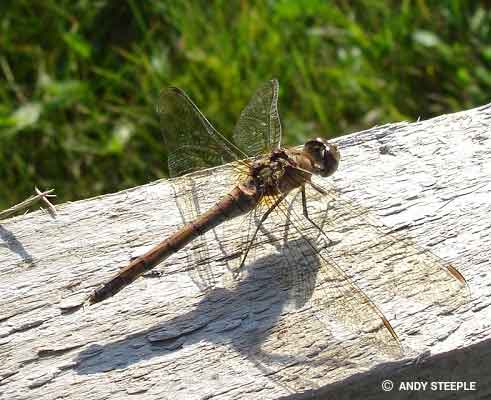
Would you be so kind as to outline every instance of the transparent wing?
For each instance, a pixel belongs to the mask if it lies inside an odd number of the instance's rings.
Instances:
[[[340,265],[354,274],[365,274],[370,270],[370,275],[379,277],[376,287],[384,301],[393,301],[397,299],[415,307],[419,304],[427,305],[432,304],[448,312],[468,301],[468,288],[462,275],[452,263],[444,260],[429,250],[419,245],[411,238],[390,230],[385,226],[367,209],[339,195],[336,189],[332,187],[325,187],[326,193],[322,200],[329,205],[328,217],[324,229],[328,237],[340,239],[333,256]]]
[[[261,290],[253,290],[252,285],[243,284],[243,292],[252,292],[253,301],[249,318],[253,321],[248,328],[248,358],[280,384],[297,390],[305,386],[309,380],[315,381],[341,365],[345,366],[355,359],[358,367],[363,358],[385,360],[389,357],[400,356],[400,345],[392,327],[377,306],[330,255],[334,246],[302,214],[301,202],[293,192],[277,207],[263,227],[262,238],[257,241],[257,255],[266,254],[266,256],[247,259],[247,275],[241,278],[241,282],[261,282],[256,284]],[[277,198],[272,197],[263,199],[270,206],[276,202]],[[322,215],[319,211],[316,215],[316,224],[320,225]],[[276,247],[265,252],[261,248],[266,246]]]
[[[258,255],[257,250],[264,245],[267,232],[260,228],[262,217],[270,207],[269,203],[261,201],[255,208],[248,213],[231,221],[226,221],[218,227],[195,240],[189,248],[188,258],[193,268],[190,272],[192,278],[199,288],[205,291],[218,287],[233,287],[243,278],[247,266],[257,260]],[[199,188],[195,185],[193,189],[195,193],[202,193],[203,187]],[[206,243],[216,243],[211,252]],[[241,230],[236,230],[238,225]],[[243,262],[245,256],[245,264]]]
[[[203,181],[196,180],[192,175],[185,175],[177,182],[173,182],[176,200],[181,218],[184,224],[188,224],[195,220],[203,212],[206,205],[200,203],[199,199],[205,199]],[[209,255],[207,243],[207,237],[203,235],[195,239],[187,251],[187,255],[188,265],[193,266],[191,272],[191,276],[193,280],[200,289],[204,291],[215,286],[215,279],[212,271],[208,268],[206,263],[209,259]]]
[[[191,172],[205,168],[219,165],[229,162],[246,158],[245,154],[232,144],[215,129],[192,101],[180,88],[170,87],[161,92],[157,110],[160,117],[162,131],[168,150],[168,157],[169,173],[172,178]]]
[[[314,340],[316,348],[322,348],[317,357],[307,357],[309,368],[317,377],[327,360],[356,359],[360,347],[374,351],[376,356],[385,355],[396,356],[400,354],[400,345],[392,326],[376,304],[396,305],[398,317],[405,312],[413,313],[421,308],[425,308],[425,314],[435,318],[442,314],[446,314],[469,300],[469,293],[464,279],[455,266],[418,245],[412,239],[387,230],[367,209],[340,197],[335,187],[328,187],[324,196],[310,188],[307,192],[308,213],[315,225],[304,216],[298,200],[299,195],[292,195],[277,209],[278,213],[267,228],[274,232],[275,226],[282,231],[281,262],[284,266],[284,273],[281,277],[282,286],[288,294],[284,304],[300,311],[292,315],[293,322],[284,322],[280,319],[270,336],[277,332],[276,338],[270,342],[269,337],[258,337],[255,358],[264,367],[277,369],[277,363],[293,362],[291,355],[309,347],[297,326],[307,323],[309,327],[314,327],[317,320],[328,329],[323,333],[337,342],[336,346],[320,343],[318,338]],[[282,338],[282,345],[278,347],[278,337]]]
[[[273,149],[280,147],[281,137],[281,125],[278,110],[278,80],[270,80],[258,88],[248,104],[243,110],[237,123],[234,129],[233,137],[236,144],[241,149],[249,156],[254,156],[270,152]]]
[[[302,260],[300,266],[297,260],[297,268],[287,268],[294,273],[286,278],[296,306],[310,305],[317,319],[321,321],[333,332],[340,329],[346,331],[346,335],[360,334],[359,341],[369,343],[375,348],[382,351],[386,354],[393,355],[400,353],[400,345],[396,334],[389,322],[375,304],[345,271],[331,255],[333,242],[304,216],[299,214],[296,197],[292,197],[288,209],[284,203],[277,209],[288,222],[288,231],[284,237],[286,247],[295,238],[295,247],[289,250],[295,257],[286,257],[285,262],[290,265],[295,259]],[[317,265],[316,274],[311,274],[310,265]],[[305,276],[315,276],[315,279],[305,279]]]
[[[224,194],[229,192],[240,180],[247,169],[243,164],[237,162],[228,164],[223,168],[210,170],[198,177],[194,174],[187,174],[172,181],[176,201],[183,223],[188,224],[195,220],[204,212],[211,208]],[[200,289],[204,291],[217,286],[220,272],[213,267],[213,263],[226,255],[222,252],[211,254],[208,244],[216,242],[222,247],[222,241],[228,236],[222,233],[224,227],[220,226],[196,238],[186,249],[191,278]],[[231,243],[227,246],[231,249],[226,254],[231,254],[233,247]]]
[[[161,92],[157,109],[160,118],[162,134],[167,145],[169,176],[182,178],[173,181],[174,192],[183,223],[189,223],[193,221],[219,198],[210,199],[210,193],[207,189],[207,184],[211,184],[213,178],[207,174],[199,180],[189,173],[230,162],[236,161],[230,170],[230,187],[237,181],[247,168],[247,162],[238,160],[246,158],[246,154],[242,152],[219,133],[210,123],[194,103],[180,88],[170,87]],[[195,281],[201,289],[207,289],[215,285],[214,276],[207,264],[209,260],[209,252],[205,236],[194,240],[188,255],[189,264],[197,267],[193,273]]]
[[[264,237],[261,220],[262,216],[268,211],[269,205],[265,202],[260,201],[255,208],[245,215],[233,221],[229,221],[222,224],[222,229],[215,238],[220,249],[220,253],[229,273],[225,282],[227,286],[233,285],[232,280],[236,281],[241,279],[242,273],[247,269],[247,265],[255,261],[258,256],[256,252],[260,244],[264,242]],[[238,225],[240,228],[239,232],[237,229]]]

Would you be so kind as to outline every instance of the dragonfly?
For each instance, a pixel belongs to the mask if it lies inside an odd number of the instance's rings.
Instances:
[[[278,108],[278,80],[269,80],[259,87],[241,114],[233,131],[232,142],[215,129],[184,91],[176,87],[169,87],[161,92],[157,108],[163,135],[168,148],[168,160],[169,174],[172,178],[192,176],[193,172],[228,163],[232,166],[231,190],[223,195],[213,206],[201,213],[198,200],[199,193],[183,181],[175,180],[178,205],[185,223],[182,227],[144,254],[136,258],[90,295],[88,303],[93,304],[108,299],[193,241],[201,240],[207,232],[232,219],[243,218],[245,222],[238,225],[244,227],[236,253],[240,262],[233,275],[238,276],[246,264],[254,260],[255,243],[266,225],[266,221],[274,216],[283,220],[286,227],[295,232],[303,246],[295,246],[297,262],[285,255],[284,263],[295,268],[299,257],[307,261],[314,255],[318,264],[317,281],[309,294],[315,292],[319,313],[329,313],[345,325],[374,335],[382,342],[400,345],[399,338],[391,324],[379,308],[344,269],[329,250],[329,237],[318,222],[309,214],[307,192],[312,190],[321,197],[334,199],[340,206],[340,214],[349,215],[361,210],[335,195],[332,189],[319,184],[314,178],[324,180],[336,172],[340,162],[340,152],[336,144],[319,137],[306,141],[302,147],[286,148],[282,146],[282,130]],[[431,276],[431,281],[427,285],[440,285],[442,294],[455,282],[460,286],[467,284],[463,276],[452,264],[445,262],[427,250],[417,247],[396,234],[377,234],[377,243],[363,241],[349,253],[337,255],[351,261],[357,252],[365,255],[364,264],[378,266],[383,255],[393,263],[408,266],[415,273],[404,282]],[[299,196],[301,200],[301,214],[289,206]],[[409,248],[415,249],[407,258],[394,257]],[[328,240],[318,242],[320,236]]]

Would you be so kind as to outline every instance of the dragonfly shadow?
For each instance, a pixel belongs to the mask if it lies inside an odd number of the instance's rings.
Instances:
[[[23,245],[16,237],[12,232],[0,225],[0,238],[4,243],[0,244],[0,247],[4,247],[19,255],[21,257],[21,261],[29,266],[33,266],[34,262],[32,257],[27,251]]]
[[[277,325],[285,314],[285,309],[302,307],[308,300],[314,287],[319,264],[314,262],[304,265],[290,263],[288,266],[282,263],[290,250],[299,244],[293,239],[278,253],[271,254],[258,259],[248,267],[246,277],[237,281],[234,289],[218,288],[209,291],[193,310],[114,342],[102,345],[93,345],[78,354],[75,368],[79,374],[90,374],[125,368],[130,365],[159,356],[171,354],[191,345],[204,342],[231,347],[236,351],[243,354],[260,368],[265,360],[278,362],[299,363],[299,359],[291,360],[292,354],[276,355],[261,347],[265,342],[283,334],[285,329]],[[303,284],[291,280],[300,270]],[[295,271],[287,270],[294,267]]]

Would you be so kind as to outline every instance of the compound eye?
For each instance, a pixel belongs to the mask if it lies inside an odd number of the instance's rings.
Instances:
[[[323,169],[321,173],[324,177],[332,175],[337,169],[339,165],[340,158],[340,154],[338,149],[336,145],[327,143],[324,149],[323,154]]]
[[[324,151],[325,145],[317,139],[313,139],[315,140],[310,140],[304,144],[304,151],[306,152],[317,161],[321,161],[323,156],[322,152]]]
[[[304,150],[309,156],[313,162],[314,169],[314,173],[324,177],[327,177],[336,171],[339,163],[339,152],[336,145],[328,143],[325,139],[320,138],[316,138],[305,143]]]

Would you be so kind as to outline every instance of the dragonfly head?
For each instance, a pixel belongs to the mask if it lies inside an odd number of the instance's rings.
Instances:
[[[340,159],[340,154],[336,145],[328,142],[328,141],[322,138],[316,138],[306,142],[303,148],[303,152],[311,159],[313,166],[312,173],[325,177],[332,175],[337,170]]]

